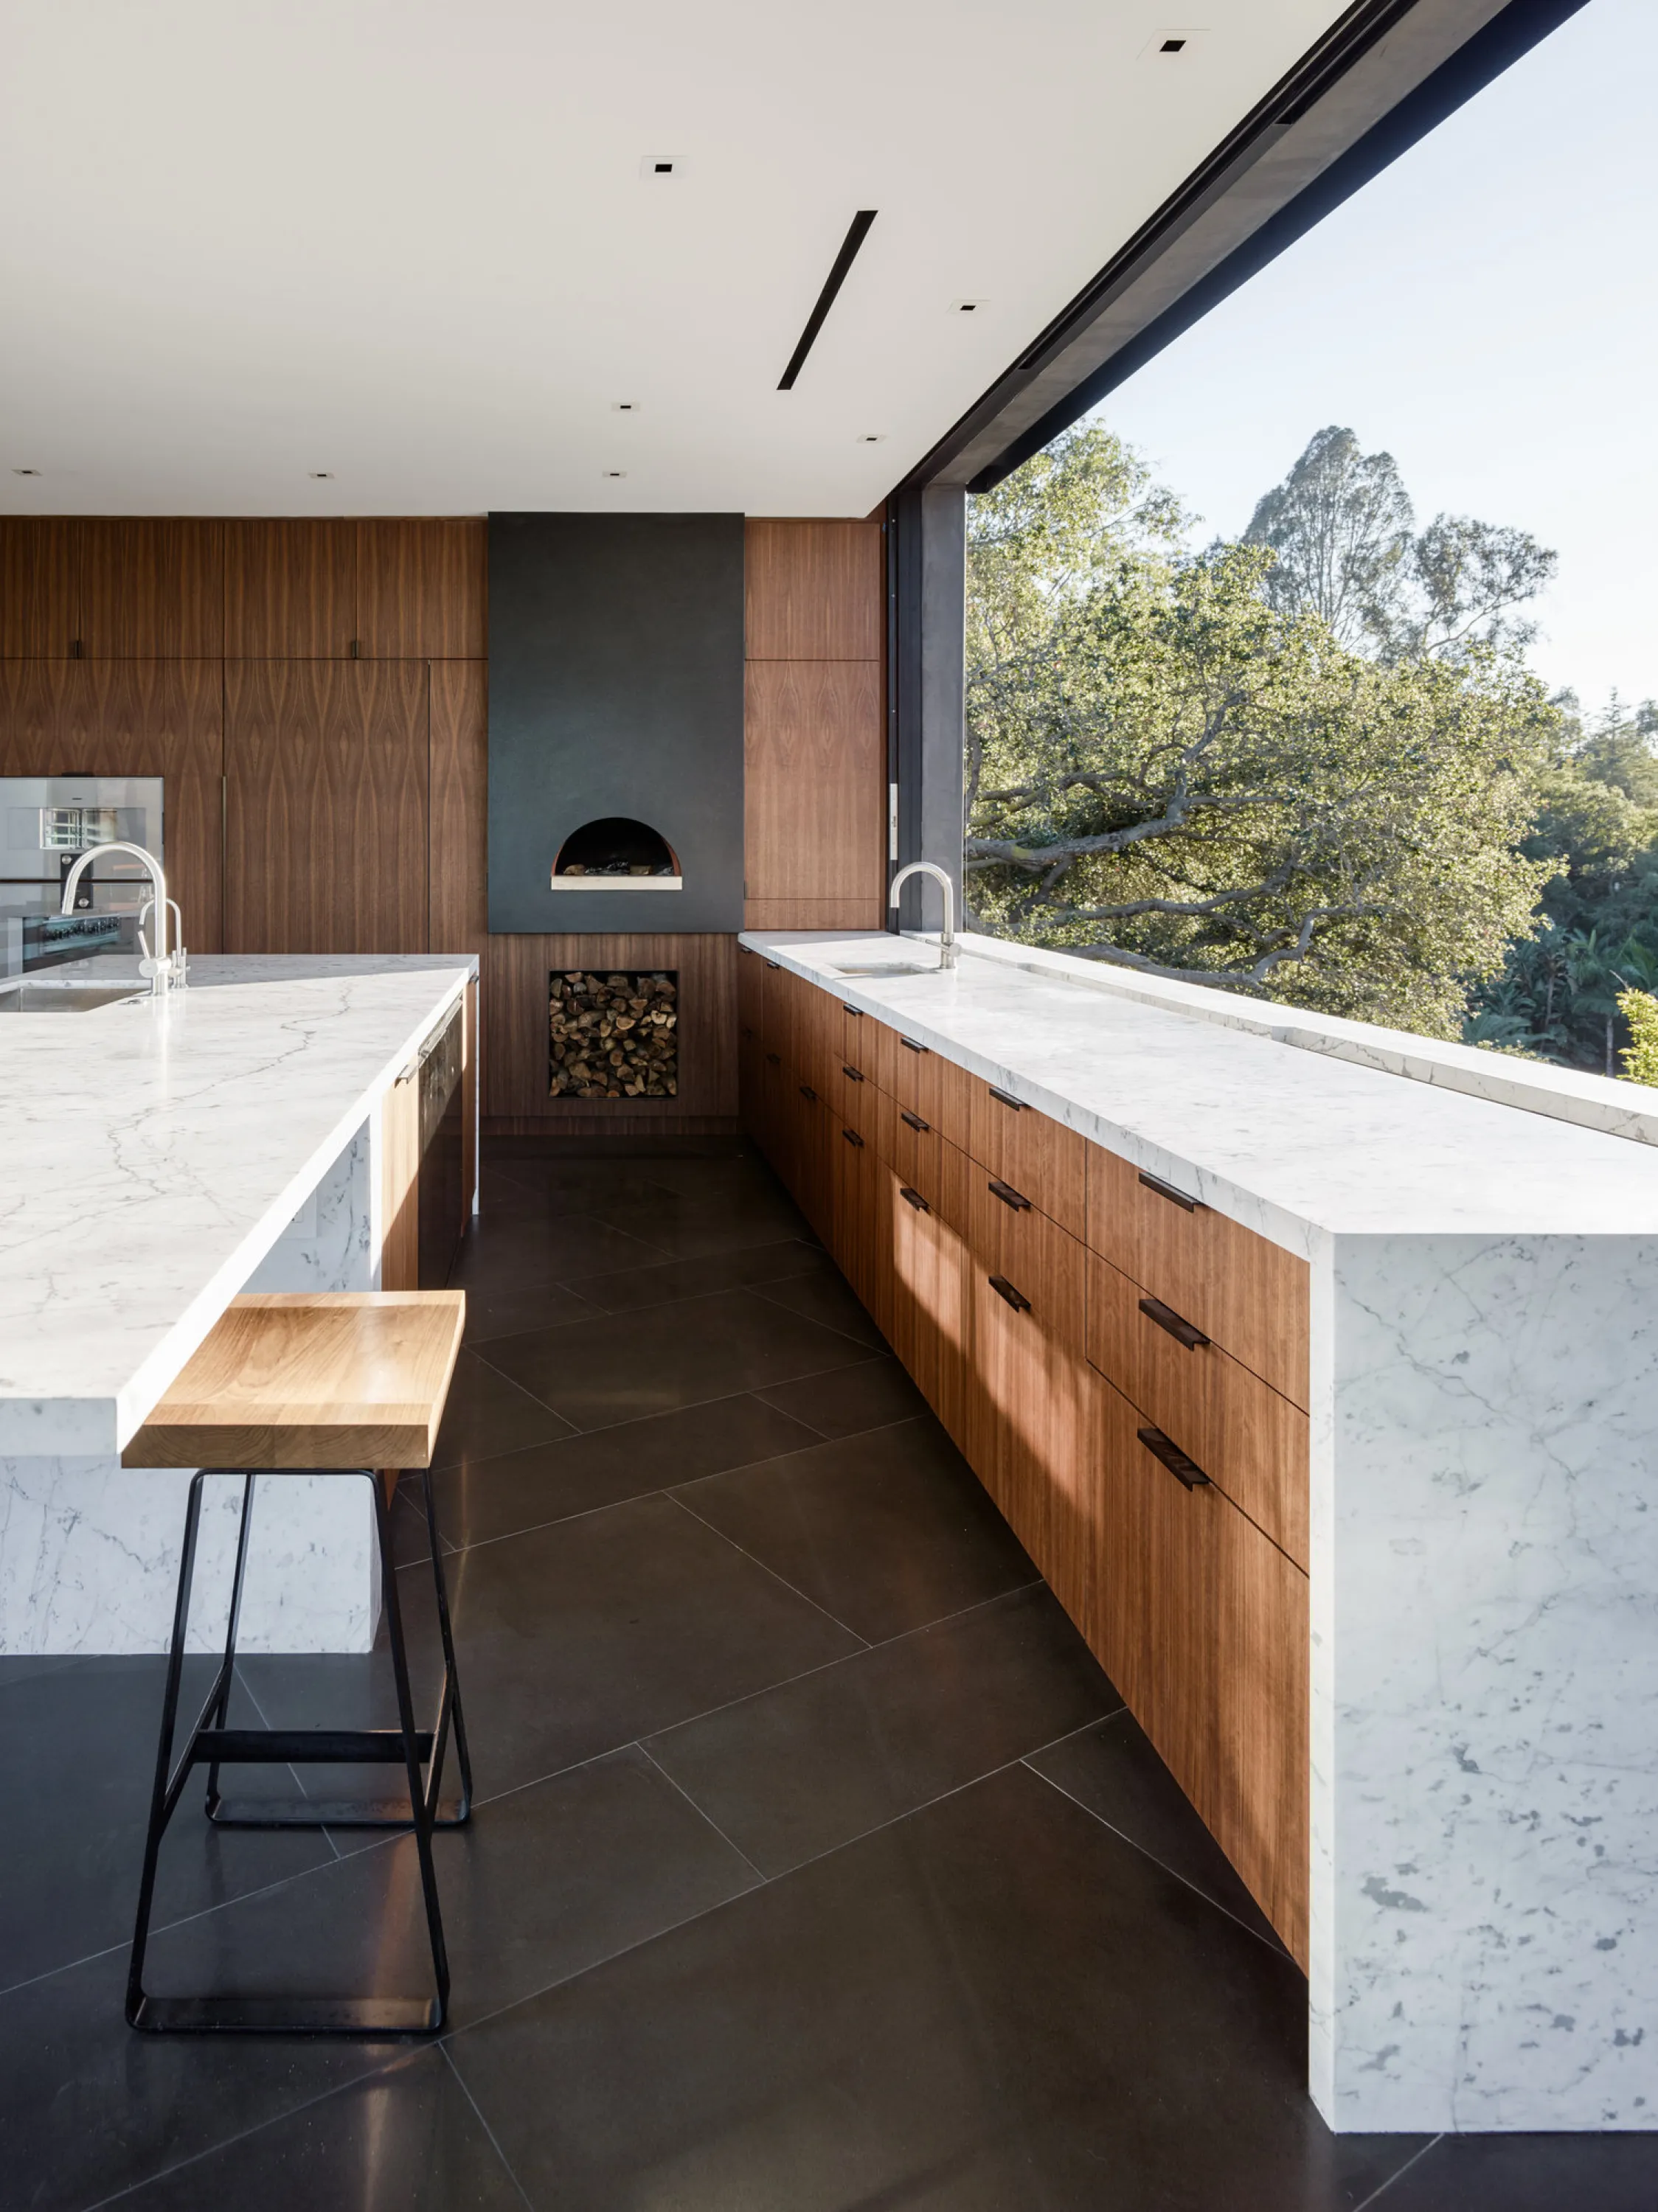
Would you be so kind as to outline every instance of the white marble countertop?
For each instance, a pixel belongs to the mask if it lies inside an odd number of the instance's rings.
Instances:
[[[472,957],[192,957],[188,991],[73,1014],[13,1015],[0,1028],[0,1455],[87,1455],[115,1451],[127,1440],[478,966]],[[31,981],[124,980],[132,963],[109,959],[43,971]]]
[[[1058,959],[1027,965],[965,948],[954,973],[856,979],[834,973],[836,967],[934,957],[934,940],[876,934],[744,932],[740,941],[896,1025],[942,1054],[1288,1248],[1310,1257],[1320,1235],[1658,1235],[1658,1146],[1388,1070],[1417,1056],[1423,1041],[1358,1024],[1340,1024],[1375,1054],[1372,1066],[1227,1021],[1209,1010],[1152,1003],[1141,979],[1094,969],[1074,981]],[[1249,1008],[1282,1019],[1288,1010]]]

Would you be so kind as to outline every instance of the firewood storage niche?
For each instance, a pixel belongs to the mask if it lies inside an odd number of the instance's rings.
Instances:
[[[550,1097],[586,1098],[675,1097],[678,1088],[678,973],[667,970],[631,971],[551,970],[549,979]]]

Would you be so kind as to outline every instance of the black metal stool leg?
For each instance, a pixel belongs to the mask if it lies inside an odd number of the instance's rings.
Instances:
[[[383,1577],[384,1602],[409,1793],[410,1824],[413,1829],[427,1920],[436,1994],[427,2027],[434,2031],[442,2026],[447,2011],[449,1977],[432,1852],[432,1809],[423,1778],[419,1735],[415,1724],[393,1553],[389,1509],[383,1485],[374,1477],[373,1489]],[[434,1740],[430,1750],[432,1799],[436,1797],[442,1745]]]
[[[226,1723],[233,1680],[240,1610],[244,1587],[255,1475],[249,1471],[244,1481],[235,1561],[227,1616],[226,1635],[216,1696],[210,1703],[210,1726],[222,1730]],[[205,1812],[212,1820],[219,1804],[219,1765],[216,1759],[210,1764],[206,1789]]]
[[[190,1764],[181,1759],[176,1779],[170,1770],[199,1522],[202,1486],[206,1470],[197,1472],[190,1486],[149,1820],[147,1831],[125,2001],[125,2015],[130,2025],[138,2028],[154,2024],[146,2015],[150,2003],[143,1988],[143,1976],[161,1840]]]
[[[420,1470],[434,1582],[436,1603],[445,1671],[444,1689],[435,1738],[430,1790],[435,1826],[446,1827],[463,1826],[470,1819],[472,1783],[469,1753],[463,1715],[436,1505],[430,1469]],[[461,1789],[456,1812],[443,1817],[437,1814],[438,1790],[443,1760],[443,1749],[452,1724]]]

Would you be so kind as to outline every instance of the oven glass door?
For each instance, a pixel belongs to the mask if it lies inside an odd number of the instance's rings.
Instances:
[[[137,952],[138,913],[151,892],[147,872],[130,854],[113,853],[94,860],[79,882],[75,913],[61,915],[62,886],[71,866],[82,853],[119,840],[143,846],[164,864],[162,779],[59,776],[0,778],[0,974],[17,974],[98,954]]]

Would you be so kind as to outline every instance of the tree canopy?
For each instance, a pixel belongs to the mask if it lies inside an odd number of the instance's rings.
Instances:
[[[1391,459],[1359,454],[1349,432],[1321,433],[1259,527],[1279,539],[1183,551],[1186,515],[1123,444],[1095,423],[1075,429],[972,506],[968,562],[966,888],[976,927],[1093,957],[1449,1036],[1458,1031],[1471,982],[1498,975],[1511,939],[1527,932],[1550,862],[1521,851],[1561,720],[1505,631],[1517,571],[1483,526],[1440,522],[1417,539]],[[1344,489],[1332,495],[1333,440],[1344,440]]]

